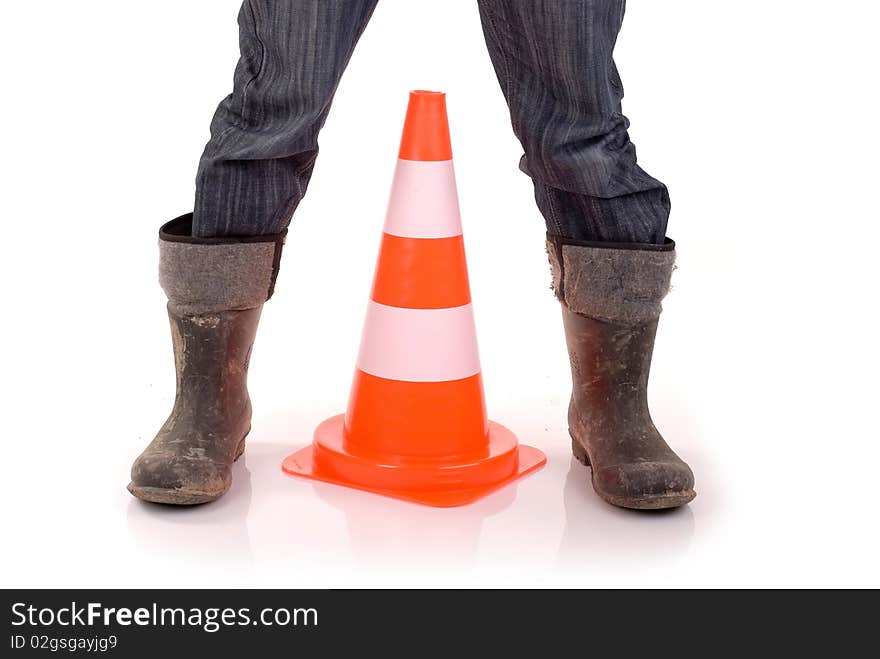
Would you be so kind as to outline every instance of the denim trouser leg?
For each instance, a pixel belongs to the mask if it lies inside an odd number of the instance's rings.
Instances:
[[[621,111],[622,86],[612,55],[625,10],[625,0],[479,0],[480,13],[492,61],[510,108],[514,130],[525,151],[520,168],[534,179],[537,202],[546,220],[549,233],[576,240],[622,242],[663,243],[671,204],[665,186],[637,166],[635,149],[627,133],[629,123]]]
[[[233,92],[220,104],[211,126],[211,138],[199,165],[193,227],[194,237],[250,236],[278,233],[289,224],[292,215],[305,193],[318,151],[317,136],[325,121],[339,81],[378,0],[245,0],[239,16],[241,58],[236,69]]]
[[[551,234],[577,240],[621,242],[663,243],[670,206],[666,188],[637,166],[635,150],[627,134],[628,122],[621,112],[622,87],[613,60],[613,51],[624,14],[625,0],[478,0],[489,51],[509,106],[515,132],[526,151],[520,167],[534,179],[537,201]],[[234,92],[220,104],[212,124],[212,136],[199,166],[193,234],[200,237],[273,234],[287,226],[308,185],[317,153],[317,135],[327,116],[336,87],[378,0],[245,0],[240,16],[242,56],[235,74]]]

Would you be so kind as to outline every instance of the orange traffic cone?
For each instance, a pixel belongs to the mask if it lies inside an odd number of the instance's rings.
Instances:
[[[541,467],[547,459],[538,449],[519,445],[512,431],[487,419],[453,166],[444,93],[418,91],[412,92],[365,326],[347,413],[325,421],[316,429],[312,445],[289,456],[283,463],[284,472],[434,506],[455,506],[469,503]]]

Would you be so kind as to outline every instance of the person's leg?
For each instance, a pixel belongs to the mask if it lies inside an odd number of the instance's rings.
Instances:
[[[233,93],[220,104],[211,126],[211,138],[199,165],[193,228],[194,236],[209,237],[276,234],[285,228],[306,191],[318,151],[318,133],[323,126],[339,82],[357,42],[375,8],[378,0],[245,0],[239,16],[241,57],[235,73]]]
[[[546,221],[554,291],[561,304],[574,384],[568,417],[574,455],[591,468],[594,488],[607,502],[627,508],[648,509],[677,507],[694,499],[694,477],[689,467],[670,449],[651,420],[647,396],[648,378],[661,303],[668,290],[675,259],[674,243],[665,237],[670,206],[666,188],[639,168],[621,107],[622,87],[612,55],[625,10],[625,0],[480,0],[480,10],[490,54],[511,112],[514,130],[525,150],[520,167],[534,180],[537,201]]]
[[[525,149],[520,168],[534,180],[536,197],[550,234],[577,240],[663,244],[670,207],[666,187],[641,169],[636,161],[636,152],[627,132],[629,124],[620,107],[624,91],[612,56],[624,15],[625,0],[479,0],[480,12],[490,56],[510,108],[514,131]]]
[[[272,295],[288,223],[308,184],[317,151],[317,137],[346,64],[378,0],[245,0],[241,12],[241,59],[236,71],[234,91],[220,106],[212,123],[212,138],[200,163],[195,212],[169,222],[160,231],[160,282],[167,296],[177,375],[177,393],[171,415],[132,467],[129,491],[139,499],[166,504],[191,505],[214,501],[232,486],[232,466],[244,450],[252,413],[246,377],[262,306]]]

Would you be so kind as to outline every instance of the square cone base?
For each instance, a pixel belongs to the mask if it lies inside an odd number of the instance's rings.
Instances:
[[[314,443],[290,455],[281,463],[284,473],[322,482],[334,484],[434,507],[455,507],[472,503],[541,468],[546,462],[546,456],[536,448],[518,444],[516,438],[510,430],[494,422],[489,422],[489,454],[485,458],[465,464],[447,464],[430,461],[415,462],[401,461],[391,464],[375,463],[349,453],[344,448],[344,414],[327,420],[316,429]]]

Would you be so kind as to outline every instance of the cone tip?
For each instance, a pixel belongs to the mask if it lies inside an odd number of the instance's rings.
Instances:
[[[410,94],[409,102],[399,156],[402,160],[429,161],[443,161],[453,159],[446,107],[446,96],[444,92],[425,90],[412,90]]]

